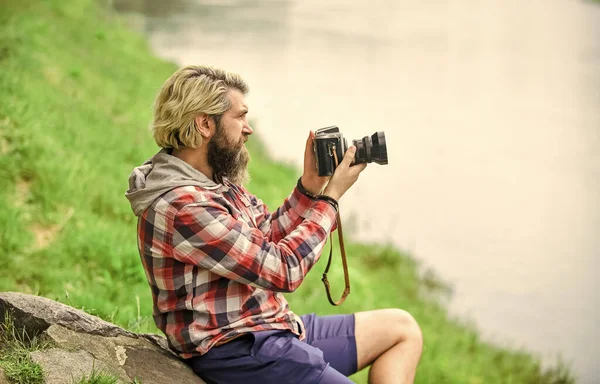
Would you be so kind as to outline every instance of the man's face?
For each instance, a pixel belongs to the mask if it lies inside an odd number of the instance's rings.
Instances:
[[[208,143],[208,162],[213,171],[213,178],[218,181],[225,177],[235,184],[241,185],[249,180],[249,176],[247,168],[250,157],[249,153],[244,144],[252,132],[252,128],[248,125],[247,116],[248,109],[245,102],[243,94],[237,90],[230,90],[228,96],[230,100],[231,106],[222,116],[216,128],[216,132]]]

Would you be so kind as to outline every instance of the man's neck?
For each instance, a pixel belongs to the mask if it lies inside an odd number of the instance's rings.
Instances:
[[[176,157],[184,161],[203,174],[210,179],[214,181],[213,176],[213,171],[209,164],[207,160],[206,151],[203,151],[199,148],[184,148],[179,150],[173,149],[171,154]]]

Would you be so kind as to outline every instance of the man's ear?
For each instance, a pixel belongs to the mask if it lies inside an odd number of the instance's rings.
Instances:
[[[195,124],[196,128],[201,135],[205,138],[210,138],[213,134],[215,130],[215,126],[214,121],[210,116],[205,113],[200,113],[202,114],[197,115],[195,119]]]

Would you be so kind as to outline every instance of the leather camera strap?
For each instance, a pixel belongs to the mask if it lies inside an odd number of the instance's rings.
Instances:
[[[345,284],[345,288],[341,297],[338,301],[334,301],[331,295],[329,281],[328,283],[327,274],[331,265],[333,244],[333,234],[330,232],[330,249],[329,256],[326,268],[323,274],[322,280],[325,286],[328,299],[331,304],[335,306],[338,306],[342,304],[350,293],[350,285],[348,269],[343,237],[342,223],[338,206],[338,211],[336,216],[338,233],[338,237],[340,245]],[[336,165],[337,168],[338,162],[337,154],[334,147],[333,153]]]

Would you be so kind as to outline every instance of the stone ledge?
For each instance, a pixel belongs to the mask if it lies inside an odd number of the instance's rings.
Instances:
[[[21,293],[3,292],[0,296],[0,322],[4,320],[5,313],[10,312],[18,329],[23,329],[29,334],[43,337],[52,343],[52,348],[30,353],[31,359],[43,367],[46,384],[72,383],[74,379],[90,375],[94,369],[110,373],[129,383],[136,379],[145,384],[186,383],[206,384],[189,367],[167,348],[166,339],[158,335],[138,334],[127,331],[113,324],[74,308],[46,298]],[[3,381],[4,375],[0,370],[0,384],[11,384]]]

